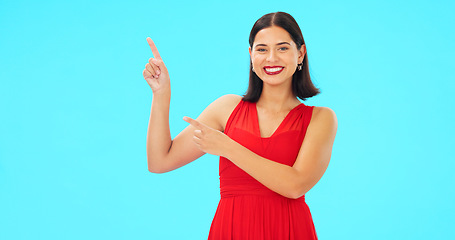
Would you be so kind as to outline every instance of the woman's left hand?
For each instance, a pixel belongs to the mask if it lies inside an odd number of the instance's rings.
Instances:
[[[184,117],[183,120],[191,124],[195,128],[193,140],[199,149],[202,151],[213,155],[222,156],[225,154],[230,142],[233,140],[220,131],[212,128],[189,117]]]

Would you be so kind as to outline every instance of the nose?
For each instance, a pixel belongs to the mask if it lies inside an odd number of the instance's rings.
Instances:
[[[276,61],[277,59],[277,54],[275,50],[270,50],[268,55],[267,57],[267,61],[272,62]]]

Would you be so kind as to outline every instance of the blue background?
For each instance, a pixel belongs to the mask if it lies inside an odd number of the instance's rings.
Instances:
[[[302,29],[305,38],[313,81],[322,90],[321,94],[305,102],[309,105],[330,107],[336,112],[339,124],[330,165],[322,179],[306,196],[319,239],[455,239],[454,151],[454,105],[455,84],[454,49],[455,1],[449,1],[233,1],[229,3],[218,1],[23,1],[1,0],[0,5],[0,239],[206,239],[219,198],[218,157],[208,154],[190,164],[167,174],[153,174],[147,171],[146,136],[153,92],[141,75],[145,65],[152,55],[146,40],[149,35],[155,42],[171,75],[172,93],[170,115],[171,133],[174,138],[186,125],[182,116],[197,117],[208,104],[223,94],[243,94],[247,88],[249,63],[248,46],[249,31],[257,19],[268,12],[285,11],[294,16]]]

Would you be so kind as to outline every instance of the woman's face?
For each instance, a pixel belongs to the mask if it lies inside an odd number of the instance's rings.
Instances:
[[[261,30],[256,34],[253,46],[249,48],[252,64],[255,72],[260,79],[265,83],[273,85],[284,83],[282,82],[292,81],[292,77],[296,70],[297,64],[302,62],[306,51],[305,45],[302,45],[301,49],[299,50],[288,32],[282,28],[277,26],[270,26],[272,27],[265,28]]]

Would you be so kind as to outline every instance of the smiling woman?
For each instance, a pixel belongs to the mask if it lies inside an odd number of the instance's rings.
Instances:
[[[309,208],[305,201],[305,195],[321,178],[328,166],[337,129],[336,115],[330,108],[310,106],[301,103],[298,98],[304,100],[319,93],[312,83],[309,75],[306,49],[300,29],[293,17],[286,13],[277,12],[265,15],[256,22],[250,34],[250,46],[251,66],[249,88],[243,97],[231,94],[220,97],[209,105],[196,120],[188,117],[183,119],[191,124],[172,140],[170,135],[169,124],[170,84],[169,74],[152,39],[147,39],[155,58],[150,58],[143,72],[144,77],[152,89],[153,93],[152,107],[147,137],[147,153],[149,172],[160,173],[171,171],[192,161],[207,153],[220,156],[220,192],[221,198],[209,232],[208,239],[318,239]]]
[[[293,17],[288,14],[273,13],[265,15],[255,23],[251,31],[249,39],[249,49],[252,61],[251,60],[249,79],[249,87],[244,97],[244,100],[257,102],[262,92],[263,84],[263,79],[259,76],[263,73],[260,71],[256,73],[252,62],[259,63],[255,58],[267,57],[272,58],[276,55],[287,57],[291,54],[299,56],[297,69],[292,76],[292,90],[294,95],[303,100],[307,98],[312,97],[320,93],[318,89],[313,84],[310,77],[308,65],[308,59],[305,42],[299,26]],[[270,37],[277,36],[274,43]],[[295,65],[289,68],[295,69]],[[269,66],[272,67],[283,67],[281,66]],[[257,65],[256,69],[261,69]],[[274,46],[269,44],[276,44]]]

